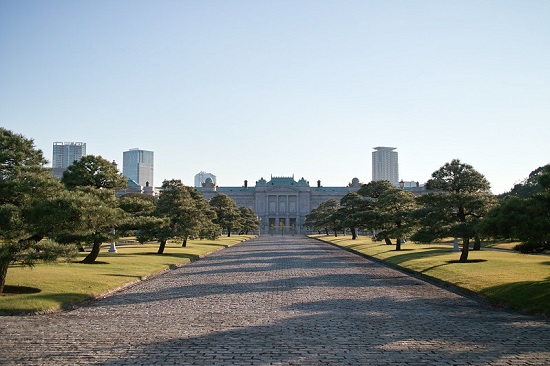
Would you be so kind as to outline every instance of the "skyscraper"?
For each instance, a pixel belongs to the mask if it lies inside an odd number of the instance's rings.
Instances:
[[[86,156],[86,143],[80,142],[54,142],[53,145],[52,171],[52,175],[58,178],[62,178],[64,171],[71,165],[76,161],[80,160],[84,156]]]
[[[392,185],[397,186],[399,185],[398,157],[398,153],[394,150],[397,148],[387,147],[374,147],[376,151],[372,152],[372,180],[375,181],[385,180],[389,181]]]
[[[154,153],[151,151],[142,150],[135,148],[128,151],[123,152],[123,174],[126,178],[131,179],[142,186],[146,186],[148,182],[149,186],[153,186],[154,160]]]

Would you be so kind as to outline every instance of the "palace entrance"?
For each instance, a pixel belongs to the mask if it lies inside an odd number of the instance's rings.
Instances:
[[[274,217],[270,217],[269,220],[268,233],[271,235],[293,235],[297,234],[297,219],[294,217],[286,218],[278,217],[280,218]]]

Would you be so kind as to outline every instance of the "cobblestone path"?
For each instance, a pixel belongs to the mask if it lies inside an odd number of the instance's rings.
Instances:
[[[36,316],[0,317],[0,364],[40,364],[57,365],[90,364],[113,365],[409,365],[550,365],[550,323],[540,319],[493,309],[483,303],[456,294],[326,244],[303,237],[273,237],[265,236],[221,251],[164,275],[145,281],[124,291],[70,312]]]

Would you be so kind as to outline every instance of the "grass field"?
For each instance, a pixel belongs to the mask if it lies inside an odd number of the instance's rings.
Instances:
[[[104,245],[96,264],[67,263],[45,264],[38,264],[33,268],[18,266],[10,266],[6,281],[6,286],[26,287],[35,289],[36,293],[6,294],[0,295],[0,313],[31,313],[58,310],[98,296],[123,286],[136,282],[150,275],[182,264],[211,252],[230,246],[254,236],[236,235],[229,238],[222,237],[215,241],[201,240],[188,240],[186,248],[182,248],[180,243],[168,243],[163,255],[157,255],[158,243],[117,245],[118,253],[108,253],[109,245]],[[87,253],[81,253],[79,260],[83,258]]]
[[[391,264],[446,282],[450,283],[483,297],[495,304],[500,304],[532,313],[539,313],[550,315],[550,256],[544,255],[529,255],[508,251],[487,249],[487,247],[500,248],[509,248],[510,243],[499,244],[493,243],[480,251],[470,251],[468,263],[456,263],[461,253],[453,253],[449,243],[431,244],[417,244],[409,242],[402,244],[402,251],[395,251],[395,245],[386,245],[382,242],[374,242],[368,237],[362,237],[352,241],[350,236],[340,236],[312,235],[312,237],[344,247],[384,261]]]

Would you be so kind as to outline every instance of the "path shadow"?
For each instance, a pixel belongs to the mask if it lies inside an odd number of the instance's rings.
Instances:
[[[491,364],[511,357],[515,360],[533,361],[533,355],[547,353],[550,328],[542,324],[532,324],[528,327],[517,328],[518,321],[526,319],[504,316],[500,311],[487,314],[482,310],[474,308],[475,304],[463,299],[446,300],[442,303],[436,299],[416,299],[397,302],[386,297],[368,300],[338,299],[316,301],[296,304],[281,310],[294,315],[274,322],[269,318],[246,319],[253,324],[239,323],[238,318],[224,330],[214,330],[198,335],[189,334],[185,318],[178,324],[174,324],[175,329],[182,329],[170,339],[156,342],[145,342],[124,351],[122,359],[107,361],[104,365],[115,365],[134,361],[140,364],[155,364],[169,357],[177,363],[217,364],[245,362],[249,364],[305,364],[358,365],[394,363],[399,364]],[[209,325],[207,319],[193,325],[199,329],[207,329]],[[531,340],[527,346],[524,339]]]

